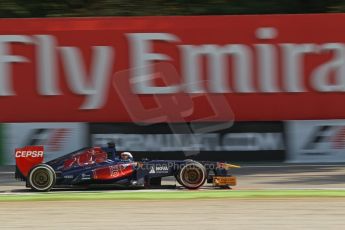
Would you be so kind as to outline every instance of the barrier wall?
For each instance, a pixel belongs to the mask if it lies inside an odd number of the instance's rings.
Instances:
[[[285,144],[282,122],[241,122],[237,123],[198,123],[194,124],[186,123],[162,124],[149,125],[128,123],[31,123],[16,123],[4,124],[4,135],[5,145],[4,164],[14,164],[14,149],[28,145],[43,145],[45,149],[45,160],[47,161],[86,146],[106,146],[108,142],[115,142],[118,151],[131,151],[136,159],[148,158],[153,159],[187,159],[192,158],[200,160],[209,160],[213,161],[222,160],[244,162],[282,162],[286,159]]]

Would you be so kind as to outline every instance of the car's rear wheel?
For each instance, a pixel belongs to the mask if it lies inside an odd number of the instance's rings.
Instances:
[[[202,186],[205,182],[207,177],[206,168],[201,164],[197,162],[192,161],[187,163],[181,168],[176,177],[177,181],[183,186],[186,188],[191,189],[196,189]]]
[[[28,176],[28,183],[31,188],[35,191],[38,191],[43,192],[51,190],[51,188],[55,185],[56,179],[56,175],[54,171],[51,166],[44,164],[40,164],[31,169],[31,170]]]

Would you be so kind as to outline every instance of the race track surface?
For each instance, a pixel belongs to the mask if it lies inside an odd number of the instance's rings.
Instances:
[[[333,230],[344,229],[345,223],[344,213],[345,207],[345,198],[336,197],[332,198],[299,198],[253,198],[211,199],[139,201],[105,200],[72,201],[0,202],[0,229],[121,229],[152,230],[192,229],[205,230],[234,229],[238,230],[257,229],[263,230],[308,229],[313,230],[322,229]],[[234,189],[239,190],[264,189],[330,189],[345,190],[345,165],[257,165],[255,166],[244,166],[240,169],[236,169],[233,174],[238,177],[238,185]],[[0,193],[29,194],[30,190],[26,189],[23,182],[14,181],[13,167],[1,167],[0,172]],[[174,179],[168,179],[166,184],[175,184]],[[205,185],[204,189],[213,189]]]
[[[232,229],[241,230],[248,229],[277,230],[305,229],[316,230],[320,229],[335,230],[344,229],[345,223],[344,215],[345,205],[345,199],[334,199],[326,198],[321,200],[312,198],[296,199],[260,199],[200,200],[168,201],[115,201],[43,202],[13,202],[0,204],[0,217],[1,229],[46,229],[105,229],[166,230],[187,229],[210,230]]]

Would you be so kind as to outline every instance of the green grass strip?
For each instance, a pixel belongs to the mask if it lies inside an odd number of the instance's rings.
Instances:
[[[19,194],[0,194],[0,202],[17,201],[47,201],[92,200],[173,200],[196,199],[215,199],[248,198],[283,198],[328,197],[345,197],[345,190],[238,190],[234,191],[228,190],[224,191],[157,191],[149,192],[151,191],[117,192],[119,191],[111,192],[59,192]]]

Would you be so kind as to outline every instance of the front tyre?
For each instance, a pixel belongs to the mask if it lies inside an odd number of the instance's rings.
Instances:
[[[202,186],[205,182],[207,177],[206,169],[202,164],[193,161],[188,163],[182,167],[178,174],[176,178],[179,183],[183,186],[188,189],[197,189]]]
[[[35,191],[46,192],[46,191],[50,191],[53,186],[55,185],[56,179],[56,175],[52,167],[48,165],[44,164],[40,164],[31,169],[31,170],[28,176],[28,183],[31,188]]]

